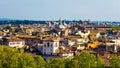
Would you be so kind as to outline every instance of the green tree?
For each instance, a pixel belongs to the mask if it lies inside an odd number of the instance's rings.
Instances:
[[[97,64],[97,68],[105,68],[105,64],[101,57],[99,55],[96,59],[98,60],[96,60]]]
[[[111,68],[120,68],[120,57],[119,57],[116,55],[112,55],[111,60],[110,58],[110,62]]]
[[[22,49],[13,48],[6,46],[0,46],[0,68],[35,68],[39,66],[36,64],[40,63],[39,64],[41,63],[41,65],[45,65],[44,64],[45,62],[42,57],[39,56],[35,57],[35,58],[28,53],[24,53],[24,50]],[[40,67],[44,68],[42,66]]]
[[[88,52],[87,51],[83,51],[80,55],[75,57],[74,60],[77,60],[78,62],[79,67],[82,68],[93,68],[97,66],[96,60],[96,56],[92,54],[91,54]]]
[[[36,67],[34,59],[31,55],[27,53],[20,54],[20,57],[18,58],[19,64],[19,68],[32,68]]]
[[[79,68],[78,65],[78,61],[76,60],[70,59],[66,59],[65,62],[65,68]]]
[[[45,68],[46,61],[45,63],[44,59],[40,56],[33,57],[35,58],[36,65],[37,67],[35,68]]]
[[[60,58],[55,58],[55,59],[47,61],[47,67],[45,68],[64,68],[65,66],[64,59]]]

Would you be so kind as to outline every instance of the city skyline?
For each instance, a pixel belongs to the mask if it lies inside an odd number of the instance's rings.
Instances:
[[[85,20],[90,19],[96,21],[96,20],[99,21],[120,21],[120,3],[119,5],[120,1],[118,0],[98,0],[100,1],[92,0],[62,0],[58,1],[58,0],[27,0],[26,1],[22,0],[1,0],[0,5],[0,10],[1,8],[0,14],[0,18],[5,18],[16,19],[20,19],[37,20],[57,20],[61,18],[61,19],[74,20]]]

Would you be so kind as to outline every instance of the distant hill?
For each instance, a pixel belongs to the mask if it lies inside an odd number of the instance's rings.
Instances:
[[[0,18],[0,25],[9,24],[19,25],[20,24],[47,24],[47,21],[43,20],[38,20],[40,21],[34,20],[20,20],[14,19],[4,18]],[[80,23],[78,24],[82,23],[81,19],[80,21],[70,21],[69,20],[65,21],[67,24],[72,23],[76,24],[74,23]],[[52,25],[54,22],[59,22],[57,21],[51,21]],[[63,21],[64,23],[64,20]]]
[[[11,20],[13,19],[5,18],[0,18],[0,21],[6,21]]]
[[[94,21],[91,23],[96,24],[102,24],[115,25],[120,25],[120,22],[116,21]]]
[[[47,21],[43,20],[37,20],[39,21],[35,20],[20,20],[7,18],[0,18],[0,25],[9,24],[19,25],[20,24],[39,24],[37,23],[42,24],[47,24]],[[113,22],[109,21],[92,21],[92,24],[109,24],[116,25],[120,25],[120,22],[116,22],[112,21]],[[83,24],[84,22],[82,20],[76,21],[75,20],[71,21],[67,20],[63,20],[64,23],[64,21],[68,24],[75,24],[75,23],[79,24]],[[54,24],[54,22],[59,22],[57,21],[51,21],[52,24]]]

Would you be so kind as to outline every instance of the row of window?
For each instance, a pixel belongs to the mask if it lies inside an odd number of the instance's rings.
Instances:
[[[49,47],[47,48],[51,47],[52,49],[52,44],[50,45],[46,45],[45,43],[44,48],[46,48]]]
[[[48,44],[44,44],[44,48],[52,48],[54,46],[51,44],[50,46],[50,43],[46,43]],[[58,46],[56,42],[56,45],[54,47],[57,47]]]
[[[11,42],[8,44],[13,45],[18,45],[22,43],[20,42]],[[24,43],[21,44],[24,45]]]

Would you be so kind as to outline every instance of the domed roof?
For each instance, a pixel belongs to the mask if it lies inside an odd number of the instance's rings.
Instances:
[[[62,29],[66,27],[63,25],[56,25],[55,28],[60,29]]]
[[[55,28],[60,29],[62,29],[66,27],[62,24],[62,20],[59,20],[58,24],[55,26]]]

